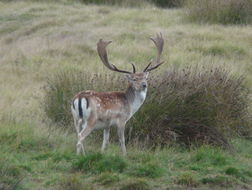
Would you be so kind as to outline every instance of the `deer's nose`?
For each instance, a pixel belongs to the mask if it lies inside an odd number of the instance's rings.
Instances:
[[[143,82],[142,85],[143,88],[146,88],[147,87],[147,83],[145,82]]]

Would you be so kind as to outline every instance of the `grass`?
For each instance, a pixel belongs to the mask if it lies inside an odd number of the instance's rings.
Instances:
[[[252,9],[252,2],[249,0],[194,0],[187,0],[185,4],[185,6],[187,9],[187,15],[190,20],[198,22],[211,23],[232,24],[251,24],[252,20],[251,7]]]
[[[165,46],[163,58],[166,62],[162,69],[169,70],[171,65],[175,67],[200,64],[205,65],[212,63],[219,64],[226,64],[236,76],[241,74],[247,78],[247,85],[251,87],[252,75],[251,25],[235,26],[207,25],[187,23],[184,18],[182,9],[159,9],[151,6],[142,8],[124,8],[104,6],[86,5],[78,3],[68,3],[19,1],[11,2],[0,1],[0,89],[1,93],[0,106],[0,185],[6,189],[83,189],[133,189],[202,188],[209,189],[213,186],[220,189],[251,188],[252,145],[250,140],[234,139],[232,143],[234,149],[232,153],[209,146],[204,146],[200,148],[167,147],[163,149],[149,150],[133,144],[127,146],[129,154],[126,159],[120,156],[120,149],[112,144],[106,153],[102,155],[98,163],[109,163],[105,169],[99,165],[99,172],[92,172],[96,166],[91,165],[87,172],[83,172],[81,168],[76,170],[75,163],[87,157],[78,158],[75,154],[76,135],[68,132],[55,129],[55,125],[46,118],[40,103],[44,96],[44,86],[48,77],[54,75],[60,68],[64,71],[72,69],[98,73],[110,73],[102,65],[96,53],[95,45],[99,38],[114,40],[109,49],[111,62],[124,69],[130,68],[130,62],[135,62],[140,71],[156,53],[153,44],[147,38],[160,30],[165,38]],[[97,150],[101,143],[93,143],[91,135],[87,144],[89,156],[99,155]],[[122,168],[121,163],[126,163]]]
[[[66,138],[66,135],[57,131],[45,131],[38,133],[26,133],[27,130],[35,132],[34,124],[15,125],[1,124],[1,139],[9,137],[12,134],[18,134],[14,139],[7,141],[2,141],[0,151],[1,156],[0,163],[0,184],[7,188],[10,188],[15,185],[19,189],[82,189],[84,185],[88,189],[112,189],[116,188],[123,189],[148,189],[170,187],[177,185],[186,188],[194,187],[199,189],[204,188],[208,188],[209,185],[222,186],[226,188],[235,188],[241,185],[251,189],[250,183],[252,179],[252,161],[247,156],[247,147],[241,146],[245,144],[251,148],[252,144],[249,140],[237,139],[233,141],[234,150],[231,152],[209,146],[203,146],[199,148],[184,149],[183,147],[168,147],[161,150],[156,150],[140,149],[132,145],[128,146],[129,154],[125,159],[120,154],[120,148],[112,144],[104,155],[96,151],[96,147],[89,148],[88,156],[76,156],[74,149],[75,145],[72,138]],[[26,139],[30,139],[30,143],[33,144],[33,148],[27,149],[20,149],[20,143]],[[57,135],[57,139],[48,136],[49,134],[53,136]],[[27,138],[20,139],[25,133]],[[90,140],[87,144],[94,143]]]

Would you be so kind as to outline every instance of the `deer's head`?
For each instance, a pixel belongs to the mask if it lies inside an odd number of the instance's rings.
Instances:
[[[136,72],[136,68],[135,68],[134,64],[131,63],[132,67],[132,72],[128,71],[119,69],[114,65],[109,62],[108,59],[106,48],[112,41],[103,41],[101,38],[97,44],[97,50],[100,57],[104,65],[110,70],[126,74],[126,77],[130,84],[135,90],[139,91],[146,90],[147,88],[147,80],[149,72],[157,68],[162,64],[165,63],[160,61],[160,59],[163,49],[164,41],[161,33],[154,38],[150,38],[154,43],[157,49],[157,54],[156,63],[153,67],[152,64],[153,62],[151,61],[142,72]]]

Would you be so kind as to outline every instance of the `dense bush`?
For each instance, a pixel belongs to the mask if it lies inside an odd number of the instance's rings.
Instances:
[[[244,135],[247,131],[247,123],[249,90],[245,87],[243,78],[230,75],[224,68],[220,67],[189,67],[182,69],[171,69],[155,80],[151,80],[151,86],[147,100],[143,107],[135,116],[131,121],[130,125],[132,128],[127,136],[130,138],[146,139],[152,145],[160,145],[175,141],[182,142],[187,144],[196,143],[211,143],[211,144],[228,146],[228,137],[239,134]]]
[[[157,77],[150,79],[150,85],[147,99],[142,107],[129,122],[126,133],[126,137],[128,141],[138,140],[143,142],[147,142],[151,145],[164,145],[176,141],[188,144],[193,142],[198,143],[208,143],[228,146],[228,138],[234,135],[246,135],[248,130],[247,124],[249,91],[244,84],[244,78],[231,75],[221,67],[189,67],[182,69],[172,69]],[[49,79],[46,89],[46,95],[43,106],[48,117],[64,126],[70,126],[72,130],[73,127],[70,109],[71,100],[74,94],[81,90],[93,89],[98,91],[121,90],[121,87],[126,86],[125,82],[120,78],[114,76],[101,74],[99,75],[93,75],[86,73],[71,71],[66,72],[60,72]]]
[[[185,4],[186,10],[186,16],[193,21],[205,22],[210,23],[232,24],[244,24],[251,23],[252,21],[252,1],[250,0],[187,0]]]

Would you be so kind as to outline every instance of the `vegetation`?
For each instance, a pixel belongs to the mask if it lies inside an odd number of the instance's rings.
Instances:
[[[203,143],[229,147],[228,138],[241,135],[248,135],[251,130],[248,108],[249,102],[249,90],[245,85],[242,77],[230,75],[227,70],[220,66],[214,67],[209,65],[204,67],[197,66],[180,69],[170,68],[163,76],[151,81],[153,87],[149,93],[149,97],[144,107],[137,114],[131,122],[132,128],[129,135],[132,139],[134,138],[141,139],[153,146],[160,146],[174,142],[181,142],[187,145],[193,143],[199,144]]]
[[[112,91],[118,89],[123,89],[119,87],[122,86],[123,82],[122,78],[120,78],[116,75],[94,74],[89,73],[75,70],[70,70],[66,71],[61,71],[56,73],[47,80],[47,84],[45,86],[45,98],[42,104],[46,114],[51,120],[58,123],[58,126],[65,127],[69,127],[67,128],[73,129],[71,125],[73,123],[71,111],[70,109],[71,101],[75,95],[79,92],[83,90],[97,89],[99,91]],[[98,83],[94,81],[102,81]]]
[[[251,132],[248,106],[250,101],[249,96],[249,89],[245,86],[243,77],[239,76],[233,76],[225,69],[221,67],[207,66],[205,67],[196,66],[177,69],[171,68],[161,76],[150,79],[150,86],[147,99],[144,106],[136,115],[128,125],[133,126],[127,131],[128,141],[134,141],[137,139],[146,142],[147,137],[149,146],[158,146],[168,144],[172,142],[182,142],[186,144],[197,143],[208,143],[228,147],[229,145],[228,138],[235,136],[244,135],[248,136]],[[98,91],[122,90],[121,85],[126,86],[125,82],[121,79],[112,75],[94,75],[78,71],[57,72],[53,77],[48,80],[45,102],[43,103],[47,115],[54,121],[59,122],[64,126],[69,126],[73,129],[71,125],[72,121],[72,117],[69,109],[72,97],[81,90],[95,89]],[[94,81],[102,81],[98,83],[94,83]]]
[[[246,108],[251,114],[251,105],[247,108],[235,103],[243,103],[240,98],[246,100],[247,87],[251,87],[252,73],[251,25],[209,25],[188,23],[184,20],[184,9],[160,9],[149,5],[137,8],[88,5],[74,1],[33,1],[0,1],[0,89],[1,93],[0,104],[0,189],[10,190],[15,189],[24,190],[35,189],[77,189],[99,190],[110,189],[179,189],[251,189],[252,173],[252,151],[251,137],[241,138],[246,132]],[[219,89],[218,100],[233,108],[220,114],[220,111],[210,107],[219,115],[214,119],[223,125],[215,125],[226,132],[225,139],[229,134],[226,129],[232,128],[236,131],[238,124],[242,127],[239,138],[228,139],[231,149],[213,147],[209,145],[185,146],[176,144],[150,149],[131,136],[132,140],[127,144],[128,152],[127,157],[122,157],[120,149],[116,143],[112,143],[104,155],[99,153],[101,143],[99,135],[93,134],[87,139],[87,156],[75,156],[76,135],[69,130],[62,130],[63,123],[71,118],[55,117],[59,120],[49,119],[44,108],[54,103],[60,104],[55,99],[45,105],[48,96],[49,84],[61,84],[63,90],[67,84],[80,79],[66,94],[68,98],[76,91],[88,88],[106,90],[124,88],[123,77],[117,74],[111,76],[106,74],[111,72],[102,66],[96,52],[96,42],[101,38],[113,41],[108,50],[111,62],[123,69],[130,68],[130,62],[136,63],[138,71],[143,69],[152,57],[156,55],[155,48],[147,38],[157,32],[162,32],[165,39],[165,46],[163,58],[166,62],[157,72],[151,74],[149,96],[139,114],[138,118],[149,110],[148,106],[152,101],[155,93],[154,84],[156,76],[162,76],[165,81],[169,81],[168,73],[178,76],[177,82],[189,80],[193,89],[201,89],[201,86],[197,87],[199,80],[192,80],[201,73],[208,77],[203,77],[203,84],[214,79],[215,75],[208,74],[211,67],[224,78],[227,82],[218,82],[213,86],[221,88],[234,84],[242,84],[229,96]],[[144,127],[139,120],[132,120],[126,128],[136,130],[136,126]],[[52,118],[63,109],[67,109],[71,101],[70,97],[64,105],[52,113]],[[96,77],[92,84],[81,73]],[[175,83],[187,89],[181,92],[190,92],[187,88],[192,87],[181,83]],[[181,74],[194,70],[188,79]],[[242,117],[233,117],[234,113],[240,113]],[[177,88],[167,85],[175,93]],[[65,127],[70,129],[73,124],[69,124]],[[91,86],[83,87],[83,83]],[[210,96],[211,101],[216,100]],[[66,78],[62,79],[65,72]]]
[[[208,146],[202,146],[198,148],[185,149],[182,147],[172,147],[154,151],[145,149],[141,150],[137,147],[129,146],[129,153],[126,159],[120,156],[120,148],[116,146],[111,145],[106,153],[92,152],[99,147],[96,145],[91,146],[91,140],[88,144],[88,156],[76,156],[74,148],[74,136],[56,131],[51,131],[47,129],[40,130],[32,124],[16,124],[10,125],[6,123],[0,125],[1,142],[0,157],[0,185],[6,189],[46,189],[50,188],[55,189],[83,189],[83,187],[90,189],[130,189],[152,189],[175,185],[176,184],[182,187],[187,188],[193,187],[222,186],[226,188],[236,188],[240,186],[250,188],[249,184],[252,179],[251,155],[252,145],[251,141],[238,139],[232,141],[235,154],[221,149]],[[14,136],[17,137],[7,141],[1,139],[9,139]]]
[[[252,15],[251,11],[252,7],[252,1],[250,0],[188,0],[186,3],[187,13],[188,17],[193,21],[205,22],[210,23],[232,24],[251,24],[252,22]]]
[[[74,134],[66,134],[56,130],[52,131],[46,128],[42,131],[35,128],[33,124],[14,124],[2,123],[0,127],[1,140],[0,159],[0,184],[3,189],[75,189],[110,189],[148,189],[163,188],[169,186],[178,185],[185,188],[196,187],[200,188],[214,185],[229,188],[236,188],[240,186],[251,188],[249,185],[252,179],[252,162],[251,141],[238,139],[232,141],[232,145],[234,146],[233,153],[209,146],[202,146],[198,148],[185,149],[179,146],[166,148],[159,150],[140,149],[139,147],[129,146],[128,156],[125,158],[120,155],[120,148],[112,144],[106,153],[102,154],[93,150],[98,149],[98,145],[89,146],[94,142],[88,141],[89,152],[87,156],[76,156],[74,146]],[[1,139],[11,139],[9,141]]]
[[[184,0],[140,0],[136,1],[132,0],[95,0],[80,0],[81,2],[89,4],[96,4],[101,5],[99,4],[106,5],[114,5],[128,7],[142,7],[153,4],[157,6],[165,8],[168,7],[175,7],[182,6],[182,4]]]

